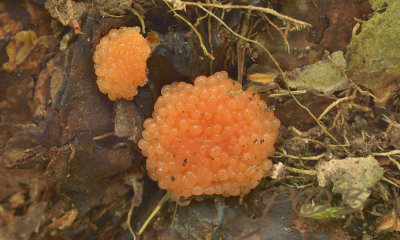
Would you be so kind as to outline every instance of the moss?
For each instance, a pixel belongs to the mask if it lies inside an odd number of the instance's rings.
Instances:
[[[328,60],[322,60],[314,64],[307,66],[302,69],[294,69],[293,74],[287,82],[288,87],[292,88],[303,89],[312,89],[329,94],[333,93],[335,91],[342,90],[347,86],[348,82],[346,78],[342,72],[333,64]],[[332,54],[331,58],[334,63],[342,69],[346,69],[346,62],[343,56],[343,52],[337,51]]]
[[[377,13],[368,21],[363,24],[361,33],[353,37],[347,51],[348,69],[349,76],[361,84],[373,90],[378,98],[387,98],[390,92],[396,90],[400,78],[399,74],[400,70],[400,50],[399,46],[400,32],[400,25],[398,20],[400,9],[400,1],[393,1],[387,8],[384,13]]]
[[[370,0],[372,10],[373,9],[377,9],[391,4],[395,1],[393,0]]]

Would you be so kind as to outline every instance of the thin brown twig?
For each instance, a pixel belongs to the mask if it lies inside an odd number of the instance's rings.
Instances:
[[[300,174],[313,175],[311,176],[317,175],[317,171],[313,170],[311,170],[299,169],[287,166],[285,166],[285,169],[291,172]]]
[[[125,16],[123,15],[115,15],[109,14],[104,11],[100,11],[100,14],[108,17],[119,18],[121,18]]]
[[[133,8],[129,8],[130,11],[136,16],[137,16],[141,24],[142,32],[144,35],[146,31],[145,28],[145,24],[143,16],[137,11]]]
[[[82,34],[81,29],[77,20],[77,19],[72,18],[74,17],[74,13],[72,5],[72,1],[70,0],[66,0],[67,11],[73,27],[75,32],[75,34]]]
[[[177,13],[173,7],[165,0],[163,0],[166,5],[171,9],[175,16],[182,20],[183,21],[189,26],[191,27],[194,32],[197,36],[199,40],[201,47],[205,56],[209,57],[212,60],[216,59],[210,54],[205,46],[202,38],[201,35],[195,27],[186,19]]]
[[[314,119],[321,128],[325,134],[326,134],[337,143],[340,144],[340,143],[334,136],[330,134],[326,128],[315,116],[311,111],[311,110],[307,108],[307,107],[300,103],[300,101],[292,94],[290,90],[288,90],[292,97],[299,106],[308,112],[310,116]],[[348,150],[344,148],[346,152]],[[285,76],[284,77],[285,79]]]
[[[279,32],[284,41],[286,46],[287,46],[288,51],[290,51],[290,48],[287,38],[280,28],[273,23],[268,17],[266,14],[262,13],[261,12],[261,16],[274,28]]]
[[[400,218],[400,203],[398,193],[396,188],[394,187],[392,187],[393,194],[394,198],[395,208],[396,211],[395,211],[397,218]]]
[[[350,79],[341,67],[332,60],[330,56],[328,56],[328,59],[332,65],[333,64],[339,71],[341,71],[344,76],[345,76],[346,80],[350,82],[359,92],[365,95],[368,95],[374,98],[375,99],[377,98],[371,93],[367,91],[362,90],[359,86]]]
[[[150,215],[146,220],[138,232],[138,236],[140,236],[144,231],[150,222],[162,207],[169,199],[169,193],[166,193],[161,199],[158,203],[156,207],[155,207]]]
[[[292,23],[288,22],[287,23],[287,24],[284,35],[284,39],[286,39],[285,43],[287,43],[288,52],[290,55],[290,48],[287,41],[288,34],[290,30],[290,24]]]
[[[177,213],[177,211],[179,204],[178,206],[178,201],[176,201],[174,212],[170,227],[172,228],[174,225]]]
[[[396,165],[399,170],[400,170],[400,163],[393,158],[394,157],[388,156],[389,160]]]
[[[323,158],[327,154],[323,153],[322,154],[315,156],[309,156],[301,157],[284,153],[276,153],[279,154],[277,157],[285,157],[294,159],[309,160],[319,160]]]
[[[259,11],[269,14],[273,15],[283,20],[294,23],[295,25],[299,25],[301,27],[312,27],[312,25],[303,21],[301,21],[279,13],[274,10],[269,8],[259,7],[251,5],[240,5],[224,4],[226,5],[221,4],[203,3],[195,2],[191,2],[181,1],[181,2],[183,6],[181,7],[186,7],[186,5],[189,5],[201,7],[212,7],[224,9],[243,9]]]
[[[55,11],[61,23],[65,26],[69,24],[69,20],[64,21],[62,17],[61,16],[60,12],[58,11],[57,7],[55,7]]]
[[[400,186],[392,181],[386,178],[387,177],[382,177],[382,181],[383,180],[389,183],[398,188],[400,188]]]
[[[130,208],[131,209],[129,209],[127,218],[127,222],[128,228],[132,236],[133,240],[136,240],[136,235],[131,226],[131,222],[132,214],[134,208],[134,204],[132,202]]]
[[[277,68],[280,72],[284,72],[283,71],[278,63],[269,51],[260,43],[256,41],[245,37],[239,34],[234,31],[222,20],[214,14],[205,8],[200,5],[197,6],[212,16],[226,28],[234,35],[244,40],[255,44],[262,48],[268,55],[274,63]]]
[[[320,120],[332,109],[337,105],[342,102],[344,101],[353,100],[354,98],[355,97],[347,96],[349,97],[345,97],[338,99],[327,107],[324,111],[323,114],[322,112],[318,118],[318,120]]]
[[[380,153],[370,153],[374,156],[387,156],[396,155],[400,154],[400,150],[392,150],[392,151]]]
[[[277,97],[288,96],[290,95],[289,91],[282,91],[284,92],[273,93],[268,95],[267,97]],[[294,95],[299,95],[306,94],[307,92],[307,90],[299,90],[295,91],[292,91],[290,92]]]

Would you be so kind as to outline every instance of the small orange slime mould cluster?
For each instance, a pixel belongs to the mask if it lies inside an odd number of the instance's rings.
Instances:
[[[147,83],[146,70],[146,61],[150,53],[150,48],[148,43],[136,29],[132,28],[123,27],[118,30],[113,28],[104,38],[103,36],[96,48],[93,58],[95,65],[95,72],[98,77],[97,80],[97,84],[99,89],[102,93],[107,94],[109,99],[114,101],[117,99],[124,98],[131,101],[137,93],[137,86],[143,86]]]
[[[242,91],[242,86],[228,77],[227,72],[218,72],[211,76],[200,76],[195,79],[194,85],[181,82],[164,86],[154,108],[153,117],[144,121],[143,139],[139,141],[138,145],[144,156],[147,156],[146,167],[151,179],[157,181],[160,188],[165,189],[169,192],[173,200],[189,196],[218,194],[225,196],[234,196],[247,193],[258,185],[260,179],[267,175],[272,163],[267,157],[274,153],[274,143],[278,135],[280,122],[268,108],[266,103],[256,94],[248,90]]]

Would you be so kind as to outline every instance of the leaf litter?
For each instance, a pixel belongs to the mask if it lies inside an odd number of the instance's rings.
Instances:
[[[1,21],[8,23],[1,26],[0,55],[7,67],[1,69],[0,98],[1,127],[0,146],[0,180],[4,183],[0,190],[0,236],[7,239],[46,239],[53,237],[68,239],[131,239],[133,234],[144,239],[162,238],[167,239],[294,239],[303,238],[336,239],[398,237],[399,198],[399,108],[395,71],[385,73],[386,85],[372,85],[367,81],[376,81],[375,70],[366,65],[376,61],[376,53],[381,54],[384,63],[373,67],[394,64],[389,48],[390,32],[382,28],[379,41],[372,41],[378,29],[375,22],[390,23],[397,1],[371,1],[374,11],[368,1],[337,1],[335,6],[317,1],[264,1],[225,3],[169,1],[176,14],[161,0],[158,5],[148,1],[71,1],[65,5],[60,1],[38,1],[25,5],[0,3]],[[262,96],[281,119],[283,125],[272,162],[281,164],[279,175],[265,178],[249,195],[225,199],[213,196],[185,207],[178,207],[144,175],[144,160],[136,146],[143,120],[151,115],[153,105],[162,86],[173,81],[189,81],[198,75],[223,69]],[[160,41],[149,60],[149,84],[143,87],[134,103],[111,103],[97,91],[91,58],[95,45],[110,29],[122,26],[146,26],[146,32],[157,31]],[[323,63],[341,79],[332,78],[332,88],[316,86],[312,80],[303,88],[292,77],[294,73],[305,76],[312,66],[319,79],[329,75],[326,68],[314,68]],[[342,190],[348,185],[367,193],[356,211],[348,207],[352,201]],[[351,164],[352,159],[373,160],[373,165],[358,169]],[[48,24],[51,34],[30,23],[39,21],[53,17]],[[338,50],[343,51],[347,67],[329,56]],[[329,169],[329,173],[322,176],[330,180],[323,184],[318,181],[319,165]],[[363,181],[356,172],[362,170],[368,174],[378,173],[373,181]],[[346,163],[340,169],[342,178],[338,177],[334,161]],[[49,15],[34,14],[47,8]],[[366,58],[366,49],[377,50],[368,54],[371,58]],[[207,57],[207,52],[215,58]]]

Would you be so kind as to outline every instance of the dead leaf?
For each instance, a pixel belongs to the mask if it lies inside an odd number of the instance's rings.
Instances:
[[[16,67],[16,66],[20,64],[25,60],[32,50],[34,46],[38,41],[36,33],[32,31],[21,31],[16,34],[14,39],[9,43],[6,49],[9,60],[8,62],[3,64],[3,68],[7,71],[13,71]]]
[[[23,204],[25,199],[24,195],[25,191],[25,190],[20,188],[20,189],[16,190],[18,191],[12,195],[9,200],[11,207],[12,208],[16,208]]]
[[[139,174],[134,174],[125,178],[125,181],[130,185],[132,185],[134,191],[134,195],[132,199],[132,202],[133,206],[138,207],[140,206],[142,202],[143,188],[143,180],[140,179],[143,177],[142,174],[138,173]]]
[[[379,232],[387,230],[392,231],[400,231],[400,220],[395,212],[395,210],[393,210],[388,214],[387,214],[383,221],[381,223],[376,230],[376,232]]]
[[[351,79],[355,80],[360,84],[372,90],[375,97],[375,102],[380,106],[384,106],[390,98],[392,92],[399,90],[400,76],[400,61],[399,57],[400,51],[398,47],[398,37],[400,33],[400,25],[396,24],[398,21],[398,13],[400,6],[400,1],[390,1],[384,13],[377,13],[369,20],[363,23],[361,32],[357,35],[353,36],[347,51],[346,55],[348,62],[348,68],[346,71]]]
[[[263,84],[269,83],[274,81],[274,78],[278,75],[274,74],[269,74],[259,73],[255,73],[247,76],[247,79],[254,82],[261,83],[265,83]]]
[[[155,49],[156,46],[160,44],[160,38],[159,34],[155,31],[150,31],[147,35],[146,39],[150,46],[150,47],[152,50]]]
[[[66,213],[66,214],[49,225],[49,228],[52,229],[57,229],[62,230],[69,227],[74,221],[76,218],[78,214],[78,210],[77,209],[73,209]]]
[[[14,220],[14,218],[12,214],[8,212],[2,207],[0,205],[0,217],[8,223],[8,224],[12,224]]]
[[[115,125],[114,130],[115,128],[115,134],[119,137],[128,137],[136,143],[141,139],[142,126],[143,122],[138,109],[131,101],[121,100],[116,101],[115,120],[114,118]]]
[[[21,23],[22,22],[17,22],[13,20],[7,11],[3,11],[5,12],[0,13],[0,23],[1,21],[4,25],[0,28],[0,36],[9,36],[13,35],[19,30],[23,27]]]
[[[282,125],[289,126],[294,126],[300,130],[306,130],[312,127],[316,124],[315,120],[311,117],[309,113],[303,109],[292,99],[284,103],[276,106],[275,114],[280,120]],[[320,94],[315,94],[309,91],[307,94],[296,97],[302,105],[306,106],[315,116],[319,116],[330,104],[336,100],[335,98]]]

